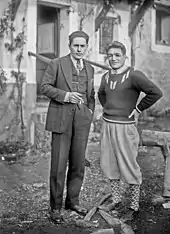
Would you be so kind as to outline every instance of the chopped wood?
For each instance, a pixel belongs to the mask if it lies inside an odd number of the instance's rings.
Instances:
[[[85,220],[79,219],[78,220],[77,219],[75,223],[77,227],[86,228],[90,228],[95,227],[96,229],[99,225],[98,221],[97,223],[95,222]]]
[[[134,232],[131,226],[127,224],[120,219],[116,218],[112,216],[106,212],[102,210],[99,209],[99,212],[102,217],[109,225],[115,229],[116,230],[114,231],[119,230],[119,233],[124,234],[134,234]]]
[[[91,233],[92,234],[114,234],[115,233],[113,229],[111,228],[109,229],[100,229],[96,231]]]
[[[120,226],[121,225],[121,221],[117,218],[115,218],[106,212],[100,209],[99,208],[99,212],[102,217],[109,225],[113,227],[116,226]]]
[[[170,147],[169,149],[170,141],[170,132],[165,132],[149,130],[142,130],[141,133],[141,140],[140,144],[143,146],[156,147],[160,147],[162,154],[165,160],[168,157],[170,157]]]
[[[134,234],[134,232],[131,226],[122,221],[121,222],[121,234]]]
[[[89,221],[90,221],[90,220],[97,210],[98,208],[98,206],[102,205],[105,201],[111,197],[113,195],[110,193],[108,194],[107,194],[100,199],[97,205],[91,208],[88,212],[84,218],[84,220]]]
[[[169,143],[170,145],[170,132],[164,132],[160,131],[148,130],[145,129],[141,131],[141,135],[142,143],[148,145],[146,144],[150,144],[152,146],[160,146],[166,144],[164,143]]]

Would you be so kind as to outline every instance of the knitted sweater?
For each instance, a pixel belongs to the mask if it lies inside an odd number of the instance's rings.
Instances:
[[[141,72],[137,70],[134,70],[130,67],[121,74],[111,74],[111,70],[103,75],[98,93],[98,97],[100,102],[103,107],[103,118],[109,121],[118,122],[125,122],[129,123],[134,122],[134,116],[131,118],[127,118],[136,107],[141,112],[146,109],[152,106],[156,101],[162,97],[162,93],[160,89],[150,80]],[[144,98],[140,101],[137,106],[137,101],[141,92],[146,94]]]

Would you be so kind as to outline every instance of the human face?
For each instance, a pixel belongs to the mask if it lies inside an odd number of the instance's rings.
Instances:
[[[126,58],[126,55],[123,54],[121,49],[119,48],[110,48],[107,55],[108,57],[109,63],[112,68],[117,70],[118,69],[122,67],[123,66],[124,66]]]
[[[88,46],[86,42],[86,39],[82,37],[77,37],[75,38],[74,38],[69,46],[71,54],[73,57],[74,58],[78,60],[79,59],[83,58],[83,56],[84,56]]]

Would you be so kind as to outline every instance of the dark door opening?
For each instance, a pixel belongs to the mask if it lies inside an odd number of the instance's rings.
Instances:
[[[42,5],[38,5],[37,8],[37,53],[43,56],[47,57],[51,59],[55,58],[59,56],[59,49],[58,51],[59,45],[59,32],[58,28],[59,16],[59,10],[58,8],[50,7]],[[38,100],[42,99],[46,99],[45,97],[40,94],[40,86],[43,75],[45,70],[47,66],[48,65],[44,63],[37,59],[36,62],[36,71],[37,91],[37,98]]]

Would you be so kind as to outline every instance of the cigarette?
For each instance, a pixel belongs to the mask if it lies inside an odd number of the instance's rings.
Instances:
[[[80,100],[79,103],[80,104],[81,104],[85,102],[82,100]]]

